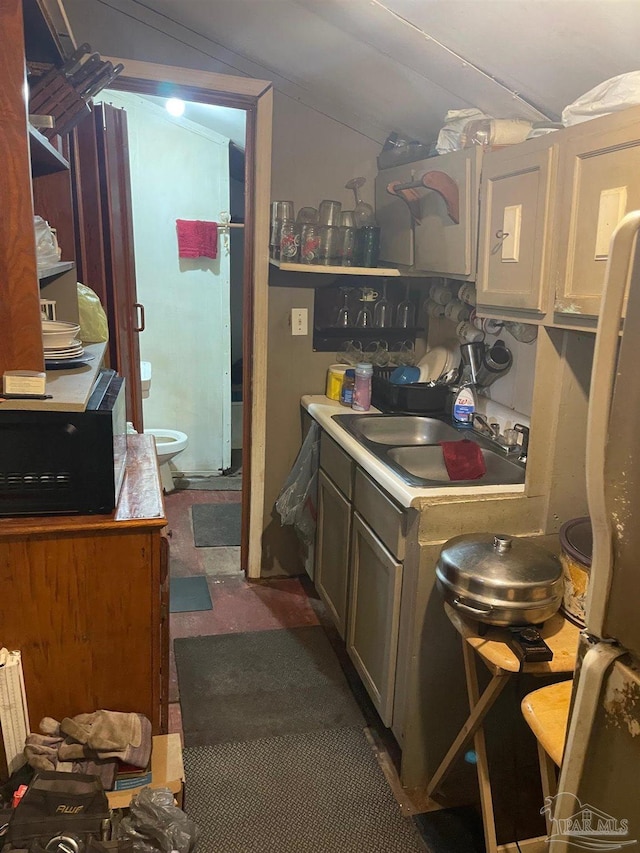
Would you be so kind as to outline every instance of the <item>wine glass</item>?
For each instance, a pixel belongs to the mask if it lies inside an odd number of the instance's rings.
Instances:
[[[352,322],[351,310],[349,304],[349,295],[352,289],[353,288],[344,288],[342,287],[338,289],[342,292],[343,298],[343,303],[338,312],[335,323],[335,327],[349,327],[353,325]]]
[[[355,206],[353,212],[353,216],[355,227],[358,228],[367,225],[375,225],[375,215],[372,207],[361,200],[358,193],[358,189],[365,184],[366,178],[362,177],[358,177],[346,182],[345,187],[353,190],[355,199]]]
[[[397,307],[396,318],[396,325],[401,328],[409,328],[415,326],[415,305],[410,299],[410,282],[406,282],[405,299],[399,303]]]
[[[387,298],[387,280],[383,279],[383,295],[376,303],[374,309],[374,319],[373,326],[380,328],[384,328],[391,325],[391,305]]]

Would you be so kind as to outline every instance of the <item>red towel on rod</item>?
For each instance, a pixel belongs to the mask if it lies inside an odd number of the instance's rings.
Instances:
[[[468,439],[464,439],[457,441],[444,441],[440,442],[442,449],[446,468],[451,481],[480,479],[486,472],[486,465],[479,445]]]
[[[176,219],[179,254],[179,258],[196,258],[203,257],[217,259],[218,237],[218,223],[198,220],[190,220]]]

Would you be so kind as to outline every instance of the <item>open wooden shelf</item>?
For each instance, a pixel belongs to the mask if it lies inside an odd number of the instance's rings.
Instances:
[[[353,266],[349,267],[345,266],[335,266],[282,262],[271,258],[269,263],[282,271],[286,271],[308,273],[340,275],[375,276],[389,276],[398,277],[407,274],[397,268],[391,267],[374,267],[376,268]]]
[[[48,139],[33,126],[29,125],[29,136],[31,156],[32,171],[33,177],[38,177],[62,171],[69,170],[70,164],[49,141]]]
[[[61,261],[45,267],[38,267],[38,278],[41,282],[59,275],[72,269],[75,267],[75,262],[71,261]]]

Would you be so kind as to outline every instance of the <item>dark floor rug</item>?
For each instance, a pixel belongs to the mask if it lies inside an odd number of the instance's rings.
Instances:
[[[241,503],[214,503],[210,504],[192,504],[192,515],[195,547],[204,547],[239,546],[241,542]]]
[[[175,639],[174,646],[180,693],[185,746],[189,747],[281,736],[337,727],[364,726],[364,721],[325,633],[319,625],[299,628]]]
[[[403,817],[362,730],[355,728],[336,728],[292,736],[185,749],[186,811],[201,829],[200,850],[233,853],[424,853],[426,849],[411,819]]]
[[[212,602],[206,576],[191,576],[187,577],[170,577],[170,613],[204,611],[212,609]]]

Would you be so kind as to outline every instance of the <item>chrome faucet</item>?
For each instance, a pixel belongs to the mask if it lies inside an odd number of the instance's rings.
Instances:
[[[474,413],[472,419],[473,424],[479,423],[482,427],[482,433],[486,434],[493,439],[499,438],[500,434],[500,430],[498,425],[489,423],[489,422],[485,416],[479,413]]]

